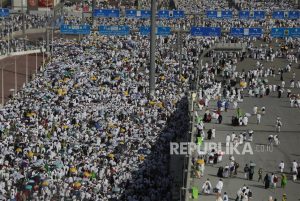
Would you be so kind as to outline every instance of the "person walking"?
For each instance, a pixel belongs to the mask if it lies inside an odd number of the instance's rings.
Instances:
[[[212,139],[212,129],[209,129],[207,132],[207,139],[210,140]]]
[[[223,201],[222,197],[220,197],[222,196],[217,194],[217,198],[216,201]]]
[[[223,199],[223,201],[229,201],[229,198],[226,192],[224,192]]]
[[[225,139],[226,143],[226,147],[229,147],[230,145],[231,138],[229,134],[226,135],[226,141]]]
[[[221,116],[223,115],[219,114],[218,119],[218,123],[221,124],[222,122],[223,117]]]
[[[285,174],[282,174],[281,181],[281,186],[284,190],[287,184],[287,178]]]
[[[285,192],[282,197],[282,201],[287,201],[287,196]]]
[[[272,173],[270,179],[270,185],[272,189],[274,186],[273,179],[274,181],[274,173]]]
[[[226,101],[225,104],[225,112],[227,112],[230,106],[230,105],[229,101]]]
[[[259,113],[257,113],[257,124],[260,124],[261,122],[261,114]]]
[[[270,186],[270,177],[267,173],[264,178],[265,189],[268,189]]]
[[[255,105],[253,108],[253,114],[256,115],[258,111],[258,107]]]
[[[276,123],[275,127],[276,125],[276,132],[280,132],[281,131],[282,123],[280,119],[280,117],[277,117]]]
[[[210,194],[211,193],[211,189],[212,187],[211,183],[209,179],[207,179],[204,183],[202,187],[202,192],[205,194]]]
[[[262,168],[259,168],[258,173],[259,179],[258,177],[258,182],[259,182],[263,180],[262,178],[263,170]]]
[[[292,174],[293,182],[296,182],[298,173],[297,171],[293,171]]]
[[[285,164],[284,163],[282,160],[279,165],[280,172],[283,173]]]
[[[249,180],[253,180],[254,171],[256,164],[251,161],[250,160],[250,164],[249,167],[250,165],[249,172]]]
[[[297,172],[298,166],[298,164],[295,159],[292,163],[292,172]]]
[[[273,182],[272,180],[273,186],[275,189],[276,189],[278,181],[278,177],[275,173],[273,176]]]
[[[215,139],[216,135],[216,130],[213,126],[212,131],[212,139]]]
[[[237,175],[237,171],[239,167],[239,162],[238,164],[235,160],[234,162],[234,175]]]
[[[223,188],[223,180],[221,179],[219,179],[218,183],[216,185],[215,190],[218,195],[221,195],[221,192]]]
[[[277,147],[280,143],[278,135],[275,135],[274,138],[274,143]]]
[[[249,178],[249,170],[250,170],[248,166],[248,164],[246,164],[244,168],[245,178],[246,179],[248,180]]]
[[[278,98],[281,98],[283,90],[281,89],[279,89],[278,92]]]

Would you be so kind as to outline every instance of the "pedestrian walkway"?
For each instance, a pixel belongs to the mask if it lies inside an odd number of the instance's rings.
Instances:
[[[274,198],[281,199],[282,194],[287,193],[291,199],[298,199],[297,189],[300,184],[288,181],[288,186],[284,191],[278,184],[276,189],[272,189],[265,190],[263,182],[257,182],[258,178],[258,169],[263,168],[263,178],[266,173],[276,172],[279,177],[281,176],[277,167],[281,159],[287,164],[291,164],[293,157],[299,160],[299,156],[295,155],[298,145],[297,134],[300,128],[299,124],[292,116],[299,116],[299,111],[289,107],[289,100],[284,94],[284,98],[278,99],[277,93],[273,93],[268,97],[259,98],[249,97],[245,97],[243,102],[239,104],[240,108],[246,113],[252,113],[252,108],[256,105],[261,107],[265,105],[267,112],[262,117],[262,123],[257,125],[256,120],[256,116],[252,115],[249,119],[249,126],[241,126],[235,127],[231,125],[231,117],[236,114],[236,110],[231,108],[226,112],[222,112],[224,120],[222,124],[210,123],[205,123],[205,133],[210,129],[214,127],[216,130],[216,138],[209,142],[221,142],[224,146],[226,135],[235,132],[237,135],[244,131],[250,130],[254,130],[254,141],[251,143],[254,153],[253,155],[234,155],[235,159],[239,164],[238,174],[230,178],[223,178],[224,186],[222,193],[226,192],[232,200],[236,199],[237,191],[244,185],[248,186],[253,191],[253,200],[268,200],[270,194]],[[192,199],[192,191],[190,191],[190,200],[194,200],[209,201],[216,200],[216,194],[207,195],[203,195],[202,190],[202,185],[208,177],[214,189],[218,180],[217,173],[220,166],[226,166],[229,162],[229,155],[224,155],[221,163],[213,164],[205,164],[204,176],[200,179],[194,176],[190,179],[190,183],[191,188],[197,188],[200,194],[198,199]],[[275,132],[275,119],[279,115],[284,122],[284,128],[280,134],[281,143],[279,147],[274,147],[268,151],[267,139],[270,134]],[[246,163],[249,163],[252,159],[256,164],[253,181],[245,180],[243,170]],[[249,59],[238,64],[238,71],[251,69],[255,65],[255,61]],[[212,111],[217,108],[217,100],[213,100],[209,102],[208,110]],[[275,69],[287,64],[281,59],[277,59],[275,63]],[[280,82],[278,75],[274,78],[270,78],[268,83],[273,84]],[[201,112],[198,107],[195,109],[199,116],[203,116],[205,112],[204,108]],[[299,75],[300,70],[294,67],[292,71]],[[294,93],[300,93],[300,89],[294,89]],[[288,80],[292,73],[286,75]],[[288,175],[290,170],[286,170]],[[288,176],[290,181],[291,176]],[[208,142],[208,140],[203,141]]]

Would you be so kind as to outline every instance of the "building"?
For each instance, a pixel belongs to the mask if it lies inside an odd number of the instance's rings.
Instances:
[[[27,10],[27,5],[31,4],[30,3],[34,5],[32,7],[31,5],[31,10],[46,10],[50,8],[50,9],[57,5],[62,0],[11,0],[11,4],[12,4],[11,8],[14,10],[23,10],[21,9]]]

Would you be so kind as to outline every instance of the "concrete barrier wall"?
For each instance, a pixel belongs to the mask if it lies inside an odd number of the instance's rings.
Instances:
[[[31,34],[44,33],[46,32],[46,28],[38,28],[34,29],[29,29],[25,30],[25,34]],[[21,31],[17,31],[12,33],[13,37],[15,37],[22,36],[23,34],[22,29]]]
[[[188,201],[191,188],[190,183],[191,173],[192,161],[192,157],[191,155],[187,155],[184,159],[184,166],[183,171],[184,169],[183,176],[183,183],[182,192],[183,192],[181,197],[180,200]],[[188,100],[189,120],[189,124],[190,126],[187,138],[187,142],[194,142],[193,135],[194,137],[195,129],[195,120],[194,105],[194,101],[192,95],[192,94],[196,92],[193,91],[190,91],[188,96]]]
[[[25,51],[16,52],[12,52],[9,54],[0,56],[0,60],[4,59],[11,56],[18,56],[31,54],[38,53],[46,52],[46,51],[43,47],[42,49],[38,49]]]

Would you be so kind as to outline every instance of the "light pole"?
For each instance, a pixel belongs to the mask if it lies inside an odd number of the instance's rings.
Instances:
[[[26,44],[25,39],[26,41],[25,36],[25,20],[24,5],[23,0],[21,1],[22,5],[21,3],[22,9],[22,29],[23,41],[24,49],[26,52]]]
[[[37,53],[35,53],[36,59],[36,73],[37,75],[37,70],[38,66],[37,61],[38,63],[37,58]],[[35,41],[36,45],[37,48],[37,43],[38,45],[37,41]],[[42,49],[42,51],[43,51],[43,50]]]
[[[7,55],[10,54],[10,37],[9,39],[10,35],[8,31],[8,43],[7,41],[8,46]]]
[[[82,1],[82,23],[84,23],[84,1]]]
[[[44,48],[45,50],[44,45],[44,36],[43,39],[42,51],[43,63],[42,67],[44,68],[45,60],[45,58],[44,55],[45,57],[44,52]]]
[[[54,28],[52,25],[52,37],[51,50],[51,56],[53,56],[53,51],[54,45],[53,47],[54,37],[53,39],[54,35]]]
[[[155,63],[155,59],[156,41],[156,5],[156,0],[151,0],[151,21],[150,46],[150,63],[149,82],[149,95],[150,97],[155,95],[155,67],[156,69]]]
[[[95,4],[95,0],[92,0],[92,28],[94,24],[94,14]]]
[[[17,91],[17,69],[16,56],[15,57],[15,94]]]
[[[28,54],[26,54],[26,85],[28,82]]]
[[[182,72],[182,24],[180,24],[180,29],[178,29],[177,36],[177,50],[179,57],[179,72],[181,76]]]
[[[48,16],[48,11],[49,7],[48,6],[48,0],[46,2],[47,5],[45,6],[47,7],[46,12],[47,18]]]
[[[9,37],[7,38],[7,45],[8,45],[7,55],[10,54],[10,31],[11,30],[10,27],[7,27],[8,28],[8,34],[7,37]],[[1,0],[0,0],[1,1]],[[12,29],[13,29],[13,28]],[[12,30],[13,31],[13,30]]]
[[[54,15],[55,11],[54,4],[52,6],[53,14],[51,22],[52,20],[52,37],[51,52],[51,56],[53,56],[53,44],[54,38],[53,40],[54,34],[54,30],[55,16]]]
[[[38,64],[37,53],[35,53],[36,59],[36,75],[38,71]]]

